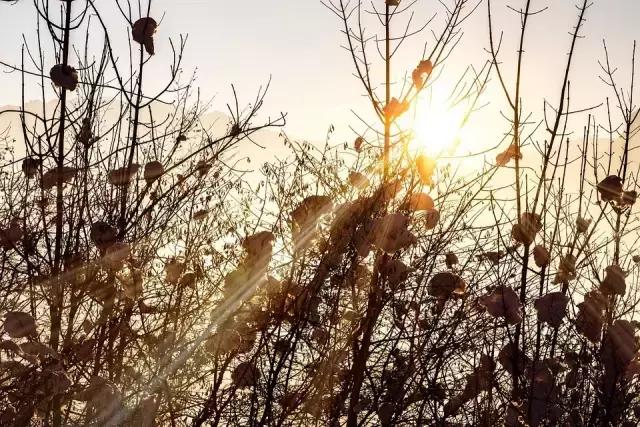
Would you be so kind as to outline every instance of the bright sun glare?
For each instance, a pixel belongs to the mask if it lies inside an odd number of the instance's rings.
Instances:
[[[424,99],[426,100],[419,100],[416,109],[415,121],[412,127],[413,131],[413,138],[409,145],[411,150],[424,152],[435,157],[448,154],[451,155],[456,152],[464,142],[465,138],[463,124],[465,114],[465,110],[462,105],[451,108],[447,108],[446,104]]]

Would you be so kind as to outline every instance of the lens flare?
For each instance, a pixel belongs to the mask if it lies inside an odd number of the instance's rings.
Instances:
[[[419,100],[416,108],[415,121],[412,126],[413,134],[413,138],[409,144],[410,150],[424,152],[435,157],[443,155],[453,155],[460,147],[463,143],[465,135],[465,130],[463,126],[466,112],[462,105],[458,106],[450,107],[446,105],[425,100]]]

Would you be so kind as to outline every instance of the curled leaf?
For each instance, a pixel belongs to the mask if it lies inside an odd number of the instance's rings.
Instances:
[[[601,338],[601,333],[604,322],[603,313],[607,306],[607,299],[597,289],[586,294],[582,303],[578,304],[578,314],[576,320],[576,329],[593,343],[598,343]]]
[[[537,214],[525,212],[521,214],[519,223],[513,225],[511,236],[514,240],[527,246],[532,243],[536,235],[542,228],[542,223],[539,215]]]
[[[158,161],[151,161],[145,165],[144,174],[144,178],[148,185],[161,177],[164,173],[164,168],[162,164]]]
[[[315,195],[305,198],[297,208],[291,212],[291,216],[294,222],[301,228],[303,228],[317,221],[319,217],[327,213],[333,209],[333,203],[330,197],[326,196]]]
[[[554,284],[567,283],[575,279],[576,277],[576,258],[573,254],[568,254],[561,258],[559,266],[556,275],[554,279]]]
[[[18,220],[14,219],[10,223],[8,227],[4,228],[0,228],[0,247],[6,250],[10,250],[16,247],[25,234],[23,229]]]
[[[466,284],[462,278],[457,275],[450,272],[441,272],[434,275],[429,282],[428,287],[428,294],[439,299],[448,299],[455,295],[463,295],[466,291]]]
[[[576,229],[577,233],[581,234],[582,233],[586,233],[592,221],[591,219],[587,219],[580,217],[578,217],[576,221]]]
[[[618,200],[623,192],[623,184],[622,179],[618,176],[614,175],[610,175],[605,178],[597,184],[597,189],[600,195],[601,200],[606,202]]]
[[[64,183],[70,183],[74,179],[76,175],[78,170],[76,168],[63,166],[59,168],[57,167],[51,169],[44,173],[41,181],[41,185],[44,190],[47,190],[57,186],[59,178]]]
[[[496,164],[499,166],[506,166],[511,160],[518,159],[523,159],[522,154],[519,148],[516,144],[512,144],[503,152],[499,153],[496,157]]]
[[[389,102],[383,109],[385,115],[389,121],[393,121],[399,117],[406,112],[409,108],[409,102],[405,100],[406,101],[399,101],[397,98],[393,97]]]
[[[172,257],[165,265],[165,280],[169,283],[173,284],[178,283],[182,274],[185,269],[185,264],[177,259]]]
[[[68,65],[60,64],[56,64],[51,68],[50,73],[50,77],[53,82],[56,86],[61,87],[67,90],[73,91],[76,89],[78,82],[78,74],[76,70],[72,67]]]
[[[550,261],[550,255],[548,251],[545,247],[540,245],[536,245],[532,251],[536,265],[541,268],[549,265]]]
[[[120,242],[115,242],[110,246],[106,249],[105,254],[103,258],[103,262],[107,267],[115,270],[119,270],[123,266],[123,262],[130,256],[131,252],[130,246],[126,243]]]
[[[35,157],[28,157],[23,160],[22,165],[22,170],[26,177],[30,179],[34,178],[42,164],[42,160]]]
[[[109,172],[108,177],[110,183],[115,186],[125,186],[129,184],[133,179],[139,170],[140,166],[134,163],[129,167],[125,166],[111,171]]]
[[[493,292],[479,299],[480,304],[486,308],[488,313],[495,317],[504,317],[509,324],[516,324],[522,321],[523,312],[522,311],[522,306],[516,293],[512,288],[501,285],[496,288]]]
[[[447,268],[451,269],[455,265],[459,264],[459,261],[457,255],[451,252],[450,252],[445,255],[445,262],[447,266]]]
[[[436,161],[422,154],[417,156],[415,162],[417,170],[423,184],[428,185],[432,185],[433,181],[432,177],[436,167]]]
[[[200,221],[205,220],[209,213],[210,212],[206,209],[202,209],[197,211],[193,214],[193,219],[197,221]]]
[[[275,239],[275,235],[271,232],[267,231],[262,231],[250,236],[246,237],[242,244],[243,248],[246,250],[250,257],[259,257],[271,254],[272,248],[272,244]]]
[[[433,208],[435,209],[429,209],[425,212],[424,216],[425,222],[425,228],[428,230],[434,229],[437,225],[440,219],[440,213],[437,209]]]
[[[97,247],[103,250],[115,242],[117,238],[118,232],[116,228],[103,221],[97,221],[91,225],[90,236],[91,240],[95,243]]]
[[[152,18],[148,17],[138,19],[133,25],[132,30],[132,37],[134,41],[143,45],[149,55],[154,55],[155,51],[153,38],[158,26],[156,21]]]
[[[418,65],[412,72],[412,78],[414,86],[419,90],[423,88],[426,78],[431,74],[433,69],[433,63],[429,60],[422,60]]]
[[[258,372],[256,368],[252,363],[248,362],[243,362],[238,365],[234,370],[231,377],[233,384],[237,387],[249,387],[253,386],[256,382],[258,376]]]
[[[6,314],[3,326],[6,333],[12,338],[22,338],[36,335],[37,332],[35,319],[27,312],[11,311]]]
[[[384,217],[375,220],[373,226],[373,244],[388,253],[394,253],[413,244],[417,241],[415,236],[408,230],[409,218],[399,213],[389,214]]]
[[[552,292],[537,299],[534,304],[538,317],[539,321],[547,323],[553,327],[557,328],[561,325],[562,321],[566,315],[566,309],[569,299],[563,292]]]
[[[408,210],[415,211],[425,211],[434,210],[434,203],[432,198],[428,194],[424,193],[413,193],[409,196],[409,200],[403,205],[403,208]]]
[[[624,295],[626,291],[626,286],[625,279],[626,275],[624,271],[617,265],[610,265],[605,270],[605,277],[600,286],[600,291],[605,295]]]
[[[401,261],[395,259],[391,259],[383,263],[380,267],[380,272],[383,277],[387,280],[390,287],[394,289],[399,285],[405,281],[413,270]]]

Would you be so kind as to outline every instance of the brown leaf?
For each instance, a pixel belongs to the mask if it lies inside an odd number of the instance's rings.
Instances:
[[[130,246],[126,243],[120,242],[115,242],[110,246],[106,249],[105,254],[103,258],[103,262],[107,267],[112,269],[117,270],[121,269],[125,260],[130,256],[131,252]]]
[[[266,255],[270,255],[272,251],[272,244],[275,239],[275,235],[271,232],[267,231],[262,231],[250,236],[246,237],[242,244],[243,248],[246,250],[250,257],[260,257]]]
[[[256,382],[258,376],[258,372],[256,368],[252,363],[248,362],[243,362],[238,365],[234,370],[232,374],[231,378],[235,386],[240,388],[245,387],[249,387],[253,386]]]
[[[503,152],[499,153],[496,157],[496,164],[499,166],[505,166],[512,160],[517,159],[515,158],[521,159],[523,158],[521,152],[516,144],[511,144],[508,149]]]
[[[428,230],[434,229],[437,225],[440,219],[440,213],[437,209],[433,208],[435,209],[429,209],[425,212],[424,216],[425,222],[425,228]]]
[[[90,236],[91,240],[96,244],[96,246],[102,250],[104,250],[111,245],[116,242],[118,232],[116,228],[103,221],[97,221],[91,225]]]
[[[72,91],[76,89],[78,82],[78,74],[76,70],[72,67],[68,65],[61,64],[57,64],[52,67],[50,71],[50,77],[53,82],[56,86],[61,87],[67,90]]]
[[[151,161],[145,165],[144,174],[144,178],[148,185],[161,177],[164,173],[164,168],[162,164],[158,161]]]
[[[4,328],[5,332],[12,338],[22,338],[30,336],[35,336],[37,332],[35,319],[27,312],[11,311],[5,315]]]
[[[499,286],[490,294],[480,297],[479,301],[493,317],[504,317],[509,324],[516,324],[522,321],[523,312],[522,311],[522,306],[517,295],[512,288],[504,286]]]
[[[157,23],[153,18],[147,17],[142,17],[133,24],[132,31],[132,37],[134,41],[143,45],[149,55],[154,55],[155,51],[153,37],[158,27]]]
[[[75,177],[78,171],[75,167],[62,167],[60,168],[56,167],[49,170],[42,175],[41,185],[44,190],[47,190],[57,186],[59,177],[63,183],[70,183]]]
[[[428,294],[439,299],[448,299],[455,295],[463,295],[466,291],[466,284],[463,279],[457,275],[450,272],[441,272],[434,275],[429,282],[428,287]]]
[[[139,170],[140,166],[134,162],[130,167],[125,166],[111,171],[108,174],[108,178],[110,183],[115,186],[124,186],[129,184],[135,176]]]
[[[384,217],[375,220],[373,226],[373,237],[372,241],[374,245],[388,253],[394,253],[416,243],[416,238],[407,228],[409,224],[409,218],[399,213],[389,214]]]
[[[315,195],[305,198],[297,208],[291,212],[291,216],[294,222],[301,228],[305,227],[312,224],[319,219],[319,217],[329,212],[333,209],[333,203],[330,197],[326,196]]]
[[[614,175],[610,175],[605,178],[597,184],[597,189],[600,195],[601,200],[606,202],[610,201],[614,201],[619,199],[621,195],[623,190],[622,186],[623,184],[622,179],[618,176]]]
[[[459,264],[459,261],[457,255],[451,252],[450,252],[445,255],[445,262],[447,266],[450,270],[453,266]]]
[[[537,299],[534,304],[538,317],[539,321],[547,323],[553,327],[557,328],[561,325],[562,321],[566,315],[566,308],[569,301],[569,298],[561,292],[552,292]]]
[[[604,323],[603,314],[604,311],[607,306],[607,299],[599,291],[595,290],[586,294],[583,302],[577,305],[579,311],[576,320],[576,329],[592,342],[597,343],[600,341],[602,328]]]
[[[624,295],[626,291],[626,286],[625,279],[626,275],[624,271],[617,265],[610,265],[605,270],[605,277],[600,286],[600,291],[605,295]]]
[[[413,193],[409,196],[409,200],[403,205],[403,209],[414,211],[425,211],[434,210],[434,203],[432,198],[428,194],[424,193]]]
[[[576,221],[576,227],[577,233],[581,234],[582,233],[586,233],[592,221],[591,219],[588,220],[581,217],[578,217]]]
[[[393,121],[399,117],[406,112],[409,108],[409,103],[406,101],[400,101],[396,98],[394,96],[384,108],[383,111],[385,115],[389,121]]]
[[[23,160],[21,168],[26,177],[30,179],[34,178],[42,164],[42,160],[34,157],[28,157]]]
[[[554,279],[554,284],[567,283],[575,279],[576,277],[576,258],[573,254],[568,254],[561,258],[556,275]]]
[[[550,254],[546,248],[540,245],[536,245],[532,251],[536,265],[541,268],[549,265],[550,261]]]
[[[387,280],[390,287],[394,289],[408,278],[408,276],[413,270],[401,261],[395,259],[391,259],[383,263],[380,267],[380,272],[383,277]]]

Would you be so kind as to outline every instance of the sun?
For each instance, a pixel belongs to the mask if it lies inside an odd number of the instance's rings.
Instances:
[[[464,126],[466,111],[463,105],[450,107],[444,103],[434,102],[434,100],[421,99],[417,102],[412,130],[412,136],[409,146],[410,150],[423,152],[432,156],[437,157],[444,155],[452,155],[460,148],[465,138],[465,130]]]

